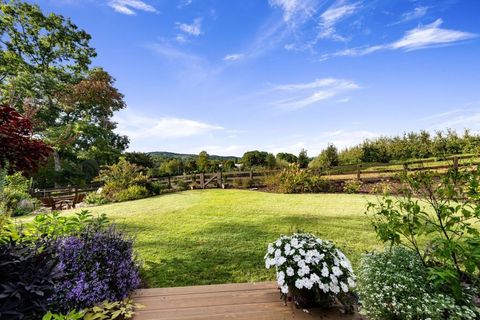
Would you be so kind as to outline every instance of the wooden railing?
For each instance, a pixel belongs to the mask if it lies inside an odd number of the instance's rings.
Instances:
[[[393,177],[396,173],[426,170],[446,171],[450,168],[460,168],[469,165],[480,165],[480,159],[474,155],[463,155],[459,156],[453,156],[443,159],[452,163],[443,165],[428,165],[439,161],[431,160],[424,161],[419,160],[396,163],[352,165],[336,167],[331,170],[317,173],[318,175],[331,180],[345,181],[355,179],[366,181],[375,181]],[[260,181],[265,176],[281,172],[281,170],[252,170],[248,171],[237,171],[187,174],[172,176],[154,177],[150,180],[163,184],[167,188],[171,188],[180,183],[187,184],[193,188],[218,188],[234,184],[240,180]],[[72,195],[82,193],[86,193],[97,190],[101,186],[100,184],[83,187],[54,188],[48,189],[36,189],[31,193],[38,197],[46,197]],[[371,170],[371,168],[380,167],[399,166],[402,168],[396,169],[391,169],[387,168],[378,170]],[[466,159],[472,159],[472,161],[465,163],[459,161]]]

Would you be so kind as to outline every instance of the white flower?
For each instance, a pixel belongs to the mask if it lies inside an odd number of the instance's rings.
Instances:
[[[338,283],[338,279],[336,278],[334,274],[330,274],[330,276],[331,282],[336,284]]]
[[[340,277],[343,273],[339,267],[335,266],[332,269],[333,274],[338,277],[339,275]]]
[[[267,252],[269,253],[267,254],[273,254],[275,249],[274,248],[272,244],[270,243],[268,246]]]
[[[352,288],[354,288],[356,285],[355,280],[350,277],[348,277],[347,281],[349,286]]]
[[[304,281],[301,279],[297,279],[295,282],[295,287],[299,289],[302,289],[304,286]]]
[[[324,277],[328,277],[329,275],[329,271],[326,265],[325,264],[321,271],[321,275]]]
[[[340,292],[340,286],[339,288],[338,284],[332,283],[330,286],[330,290],[334,293],[336,294]]]
[[[340,282],[340,286],[343,292],[345,292],[345,293],[349,291],[347,284],[343,283],[345,282]]]
[[[294,248],[298,248],[299,246],[298,239],[296,238],[292,238],[290,242],[291,246]]]
[[[303,256],[307,255],[306,254],[306,253],[303,249],[299,249],[299,253]]]
[[[319,287],[322,291],[327,292],[329,291],[329,286],[330,285],[319,282]]]
[[[296,262],[300,261],[301,257],[298,255],[294,255],[293,258],[294,261]]]
[[[281,256],[281,250],[280,249],[276,249],[275,252],[275,257],[277,257],[277,258]]]
[[[320,278],[317,274],[313,273],[310,276],[310,280],[315,283],[317,283],[320,279]]]
[[[293,276],[295,273],[294,269],[290,267],[288,267],[286,271],[286,274],[289,276]]]
[[[277,264],[275,265],[280,266],[284,264],[282,263],[284,263],[288,260],[284,257],[282,256],[277,259]]]
[[[303,278],[302,281],[303,279],[304,286],[306,289],[310,289],[312,288],[314,283],[308,278]]]
[[[276,244],[277,247],[280,247],[282,243],[281,240],[277,240],[275,244]]]
[[[288,289],[288,285],[282,285],[281,287],[281,291],[283,294],[287,294],[289,290]]]
[[[303,268],[299,268],[297,272],[298,276],[303,277],[305,274],[305,272]]]
[[[300,262],[299,260],[297,264],[298,266],[298,267],[302,268],[306,266],[304,265],[306,265],[304,260],[300,260]]]
[[[270,267],[275,265],[275,260],[273,259],[267,258],[265,262],[266,268],[269,269]]]
[[[291,250],[291,247],[289,243],[286,243],[284,247],[285,253],[286,255],[290,255],[289,254]]]

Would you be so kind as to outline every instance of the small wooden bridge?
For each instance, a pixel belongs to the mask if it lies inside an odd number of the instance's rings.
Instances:
[[[135,302],[144,305],[143,309],[137,310],[135,320],[211,320],[230,319],[281,320],[304,319],[344,320],[357,320],[366,319],[359,315],[344,315],[339,310],[333,309],[327,311],[323,310],[310,309],[308,313],[294,307],[290,302],[286,307],[280,297],[276,282],[262,282],[258,283],[227,284],[186,287],[147,289],[139,290],[134,297]]]

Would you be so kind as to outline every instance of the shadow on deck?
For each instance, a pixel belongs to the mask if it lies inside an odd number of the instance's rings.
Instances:
[[[139,290],[134,297],[135,302],[146,306],[136,312],[135,320],[170,320],[177,319],[181,320],[234,319],[277,320],[306,319],[345,320],[360,320],[365,318],[359,315],[345,315],[334,309],[326,311],[322,310],[310,309],[308,313],[294,307],[289,303],[286,307],[281,299],[275,282],[261,282],[255,283],[225,284],[169,288],[147,289]]]

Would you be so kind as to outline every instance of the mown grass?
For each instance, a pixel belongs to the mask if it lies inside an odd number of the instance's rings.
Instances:
[[[379,245],[371,228],[364,214],[365,205],[370,196],[334,194],[310,194],[290,195],[234,190],[198,190],[165,195],[146,199],[89,208],[93,214],[106,213],[109,219],[123,227],[136,238],[136,249],[139,257],[144,265],[143,275],[148,287],[161,287],[270,280],[274,279],[273,271],[264,269],[263,258],[267,244],[276,239],[279,235],[301,230],[312,232],[321,238],[333,240],[351,259],[355,266],[363,252],[370,251]]]

